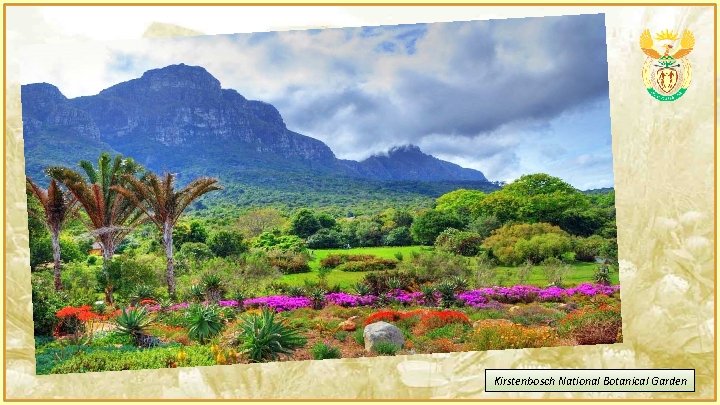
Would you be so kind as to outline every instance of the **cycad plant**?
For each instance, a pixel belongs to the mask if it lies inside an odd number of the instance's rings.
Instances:
[[[241,344],[241,349],[249,358],[252,362],[261,362],[271,360],[277,360],[280,355],[290,355],[295,350],[306,345],[306,339],[299,334],[298,330],[294,329],[275,319],[275,313],[267,308],[263,308],[261,314],[255,314],[244,317],[241,326],[239,337]]]
[[[144,307],[137,307],[135,308],[124,308],[115,321],[119,333],[127,335],[131,337],[136,345],[140,346],[145,339],[147,329],[152,324],[153,319]]]
[[[143,171],[141,167],[131,159],[118,155],[112,158],[108,153],[101,153],[96,167],[88,161],[81,161],[79,164],[84,174],[70,168],[58,166],[48,168],[47,172],[51,178],[64,185],[87,213],[85,225],[100,245],[103,258],[102,278],[105,283],[105,290],[106,302],[113,303],[113,288],[109,274],[109,266],[116,249],[120,243],[142,220],[142,213],[128,200],[115,190],[115,186],[121,185],[129,178],[139,174]]]
[[[221,189],[217,179],[204,177],[196,179],[180,190],[175,190],[175,175],[166,172],[161,178],[151,172],[141,179],[131,176],[125,176],[125,184],[116,186],[115,190],[121,194],[146,215],[158,228],[162,233],[162,239],[166,255],[166,281],[169,294],[174,297],[176,288],[174,270],[173,247],[173,229],[183,212],[191,203],[204,194],[212,191]]]
[[[53,265],[55,291],[62,290],[61,273],[61,260],[60,243],[59,238],[61,229],[66,220],[72,216],[76,210],[77,199],[70,194],[62,191],[59,186],[56,180],[51,180],[48,189],[43,189],[34,183],[31,178],[27,177],[26,182],[27,191],[38,199],[43,209],[43,221],[45,225],[50,232],[52,244],[54,267]]]
[[[223,327],[223,321],[221,316],[221,312],[219,307],[215,305],[208,305],[194,304],[189,307],[187,314],[188,324],[188,335],[190,339],[197,341],[202,344],[206,343],[212,338],[220,333]]]

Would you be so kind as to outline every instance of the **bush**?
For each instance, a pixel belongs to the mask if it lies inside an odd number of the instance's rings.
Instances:
[[[178,252],[177,256],[180,261],[198,262],[210,259],[214,256],[213,252],[207,244],[200,242],[187,242],[182,244]]]
[[[313,249],[318,249],[337,248],[342,245],[342,235],[337,231],[333,229],[320,229],[319,231],[307,238],[307,247]]]
[[[179,347],[166,347],[147,350],[119,350],[115,348],[111,350],[96,350],[79,353],[49,370],[51,374],[81,373],[86,372],[132,370],[177,367]],[[182,362],[182,366],[192,367],[197,366],[211,366],[216,364],[213,354],[208,346],[189,346],[181,349],[185,352],[185,358]]]
[[[275,312],[263,307],[260,315],[255,314],[243,317],[240,332],[238,338],[241,343],[242,352],[246,354],[252,362],[262,362],[270,360],[277,360],[280,355],[290,355],[295,350],[307,344],[305,338],[300,335],[298,330],[287,326],[280,321],[275,320]]]
[[[569,336],[573,338],[581,345],[610,344],[618,342],[621,331],[622,323],[619,306],[603,304],[596,308],[588,307],[572,312],[559,322],[558,329],[559,333],[564,336]]]
[[[30,241],[31,264],[31,268],[35,269],[38,265],[53,262],[52,242],[48,232],[44,236]],[[67,235],[61,234],[59,239],[60,244],[61,262],[67,263],[85,260],[87,256],[87,251],[83,251],[78,243],[71,237]]]
[[[480,350],[478,351],[505,349],[534,348],[552,346],[558,344],[558,336],[554,329],[545,326],[539,327],[530,327],[514,324],[510,322],[498,322],[485,327],[480,327],[470,339],[470,350]]]
[[[592,235],[592,236],[585,238],[578,237],[573,239],[573,251],[575,252],[577,260],[587,262],[595,262],[596,257],[600,256],[601,250],[607,242],[607,240],[597,235]]]
[[[440,250],[445,251],[464,256],[474,256],[479,253],[482,242],[482,238],[479,234],[472,232],[458,230],[453,228],[449,228],[439,234],[435,242],[435,247]]]
[[[560,258],[566,253],[572,253],[572,243],[570,238],[566,235],[550,233],[532,236],[530,239],[522,239],[518,240],[514,247],[514,263],[518,263],[527,260],[535,264],[539,263],[548,258]]]
[[[308,263],[309,259],[307,254],[289,251],[272,250],[267,253],[267,257],[270,265],[284,274],[292,274],[309,272],[310,268]]]
[[[373,349],[378,355],[385,356],[394,356],[399,351],[400,347],[395,344],[391,342],[386,341],[382,341],[375,344]]]
[[[247,251],[248,249],[247,245],[244,243],[242,234],[235,231],[222,230],[211,235],[207,242],[208,246],[215,256],[222,257],[237,256]]]
[[[269,250],[273,249],[285,251],[294,251],[298,252],[306,249],[305,241],[299,237],[294,235],[281,235],[279,231],[273,232],[265,232],[259,235],[257,239],[253,242],[253,247],[259,248],[265,250]]]
[[[387,246],[409,246],[413,244],[413,239],[409,228],[405,226],[401,226],[393,229],[385,235],[383,243]]]
[[[42,271],[31,273],[32,299],[34,330],[35,336],[50,336],[57,322],[56,314],[64,305],[64,299],[63,294],[55,291],[53,275],[51,271]]]
[[[202,344],[206,343],[212,338],[220,333],[223,327],[223,322],[219,308],[215,305],[208,305],[194,304],[188,308],[187,316],[188,334],[190,339],[197,341]]]
[[[63,287],[63,292],[69,305],[88,305],[92,304],[97,300],[98,284],[98,276],[101,268],[90,266],[82,262],[69,263],[64,265],[62,271],[61,276]]]
[[[423,284],[449,278],[454,276],[469,277],[472,271],[470,259],[447,252],[439,251],[432,251],[415,254],[408,260],[402,262],[398,268],[407,273],[413,280],[416,284]]]
[[[557,226],[545,223],[535,223],[533,224],[524,224],[506,225],[494,231],[491,236],[483,241],[482,247],[491,251],[492,255],[498,259],[502,264],[513,265],[520,264],[528,259],[535,260],[541,256],[545,258],[549,255],[560,254],[571,249],[569,235]],[[544,236],[529,243],[534,236]],[[546,236],[549,234],[554,234],[560,237]]]
[[[108,267],[108,273],[110,277],[110,284],[114,286],[114,292],[122,297],[126,299],[130,297],[138,284],[144,284],[155,288],[165,285],[162,281],[166,266],[165,260],[160,257],[152,255],[139,255],[137,256],[118,256],[113,259]],[[106,285],[102,279],[102,273],[98,271],[97,275],[101,285]]]
[[[386,271],[373,272],[367,273],[364,277],[362,281],[363,284],[367,285],[371,294],[378,296],[388,292],[394,288],[388,284],[393,282],[390,280],[398,280],[400,285],[409,286],[413,283],[414,279],[410,274],[402,272],[385,270]]]
[[[429,311],[423,314],[422,315],[415,331],[418,336],[426,333],[431,330],[444,327],[448,325],[458,324],[465,325],[470,325],[471,323],[467,315],[461,312],[452,310],[443,310],[439,311]]]
[[[399,261],[391,259],[385,259],[370,255],[355,255],[333,254],[326,257],[319,262],[322,268],[337,268],[338,270],[350,272],[367,271],[374,271],[394,269]]]
[[[335,347],[330,346],[324,343],[318,343],[312,347],[311,352],[315,360],[334,359],[341,358],[341,353],[339,349]]]
[[[479,234],[482,239],[489,237],[493,231],[501,227],[502,223],[495,216],[491,215],[484,215],[478,217],[471,222],[468,226],[468,230],[475,233]]]
[[[564,263],[560,260],[552,257],[545,260],[541,263],[542,267],[545,277],[549,284],[559,287],[563,287],[564,280],[570,270],[569,266]]]
[[[462,222],[452,214],[447,212],[433,210],[429,210],[424,213],[419,215],[413,223],[410,230],[415,240],[424,245],[432,245],[441,232],[448,228],[463,228]]]

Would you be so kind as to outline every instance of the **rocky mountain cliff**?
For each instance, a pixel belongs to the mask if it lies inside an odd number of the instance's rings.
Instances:
[[[373,156],[361,162],[337,159],[331,149],[321,141],[289,130],[275,106],[259,101],[248,100],[235,90],[222,88],[220,82],[203,68],[179,64],[145,72],[141,77],[112,86],[95,95],[68,99],[53,85],[45,83],[22,85],[22,99],[26,165],[29,176],[40,177],[43,167],[52,164],[76,165],[79,159],[95,159],[101,150],[105,150],[133,157],[143,165],[157,171],[169,170],[189,176],[202,175],[220,176],[225,182],[259,175],[282,176],[290,172],[324,176],[328,175],[376,181],[472,181],[490,184],[481,172],[440,160],[424,153],[412,145],[393,148],[386,154]]]

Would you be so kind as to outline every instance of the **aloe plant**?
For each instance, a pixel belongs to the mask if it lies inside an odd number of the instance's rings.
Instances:
[[[188,318],[188,335],[191,339],[204,344],[213,337],[219,334],[223,327],[223,322],[219,308],[215,305],[209,305],[193,304],[188,310],[187,316]]]
[[[264,307],[260,315],[256,314],[243,318],[239,339],[242,342],[241,347],[242,351],[254,362],[261,362],[269,360],[277,360],[280,355],[289,355],[295,350],[305,345],[306,339],[299,334],[298,330],[292,328],[275,319],[275,313]]]
[[[117,331],[122,334],[131,336],[136,346],[140,346],[145,339],[147,329],[152,324],[153,320],[152,316],[147,311],[144,307],[139,307],[135,308],[124,308],[121,313],[116,319]]]

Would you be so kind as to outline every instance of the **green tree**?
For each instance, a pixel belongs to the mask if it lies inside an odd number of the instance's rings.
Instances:
[[[476,256],[480,251],[482,240],[481,236],[474,232],[462,231],[452,228],[448,228],[439,234],[435,242],[435,246],[438,250],[442,250],[464,256]]]
[[[115,186],[124,185],[128,177],[136,175],[142,171],[141,166],[129,158],[124,158],[119,155],[112,157],[107,153],[102,153],[99,157],[96,168],[90,161],[81,161],[79,164],[85,176],[70,168],[58,166],[48,168],[47,173],[54,179],[65,186],[80,204],[87,215],[83,217],[87,228],[100,245],[103,257],[103,274],[107,281],[105,289],[105,298],[108,303],[113,303],[113,291],[108,274],[108,267],[117,248],[121,241],[143,220],[142,213],[136,206],[116,190]]]
[[[495,216],[491,215],[481,215],[472,221],[468,226],[468,230],[475,232],[483,239],[489,237],[493,231],[501,227],[502,223]]]
[[[384,241],[385,246],[407,246],[412,245],[413,239],[409,228],[405,226],[401,226],[396,228],[392,230],[385,236]]]
[[[481,202],[487,195],[483,192],[478,190],[458,189],[443,195],[436,199],[435,210],[450,212],[467,223],[478,216],[481,212],[482,207]]]
[[[161,178],[153,173],[148,173],[141,179],[125,174],[126,186],[115,186],[116,190],[146,215],[148,219],[158,227],[162,234],[162,240],[166,256],[166,281],[169,295],[175,298],[175,283],[173,249],[173,228],[186,208],[201,196],[209,192],[221,189],[217,179],[205,177],[195,179],[182,189],[176,190],[175,185],[175,175],[166,172]]]
[[[336,248],[341,246],[342,242],[342,236],[337,230],[324,228],[319,230],[318,232],[310,236],[307,240],[307,244],[308,248],[315,249],[319,249]]]
[[[290,229],[290,233],[298,236],[302,238],[307,238],[317,232],[321,227],[321,225],[314,213],[308,209],[300,209],[291,220]]]
[[[454,228],[458,229],[463,227],[462,222],[454,215],[448,212],[433,210],[428,210],[417,217],[413,223],[410,230],[415,240],[424,245],[432,245],[439,234],[447,228]]]
[[[569,235],[559,227],[548,223],[534,223],[532,224],[508,224],[494,231],[491,236],[485,239],[482,246],[486,249],[490,250],[495,257],[501,262],[505,264],[518,264],[524,262],[528,257],[525,255],[532,251],[531,247],[523,246],[524,250],[516,250],[517,244],[522,240],[529,240],[538,235],[557,234],[567,238],[567,245],[571,246]],[[532,248],[545,242],[545,240],[536,240],[533,244]],[[572,249],[568,246],[567,251]],[[554,238],[551,242],[555,242]],[[562,243],[566,243],[564,239]]]
[[[258,208],[250,211],[238,218],[236,225],[240,232],[247,238],[253,238],[258,236],[264,232],[282,228],[286,224],[286,219],[280,211],[274,208]]]
[[[57,181],[53,179],[50,183],[48,189],[43,189],[34,183],[31,178],[26,177],[26,186],[27,192],[33,195],[39,202],[43,212],[42,218],[44,224],[50,233],[52,249],[54,276],[54,284],[56,290],[62,290],[61,273],[61,253],[60,232],[62,227],[65,223],[74,213],[76,209],[77,199],[70,194],[62,191],[58,185]]]
[[[242,234],[236,231],[222,230],[211,235],[208,241],[208,246],[215,255],[222,258],[226,257],[239,255],[247,251],[247,246],[244,242]]]
[[[181,220],[176,225],[173,230],[173,243],[176,250],[180,248],[183,244],[191,242],[198,243],[206,243],[208,236],[208,232],[205,226],[198,221],[192,221],[188,223]]]

